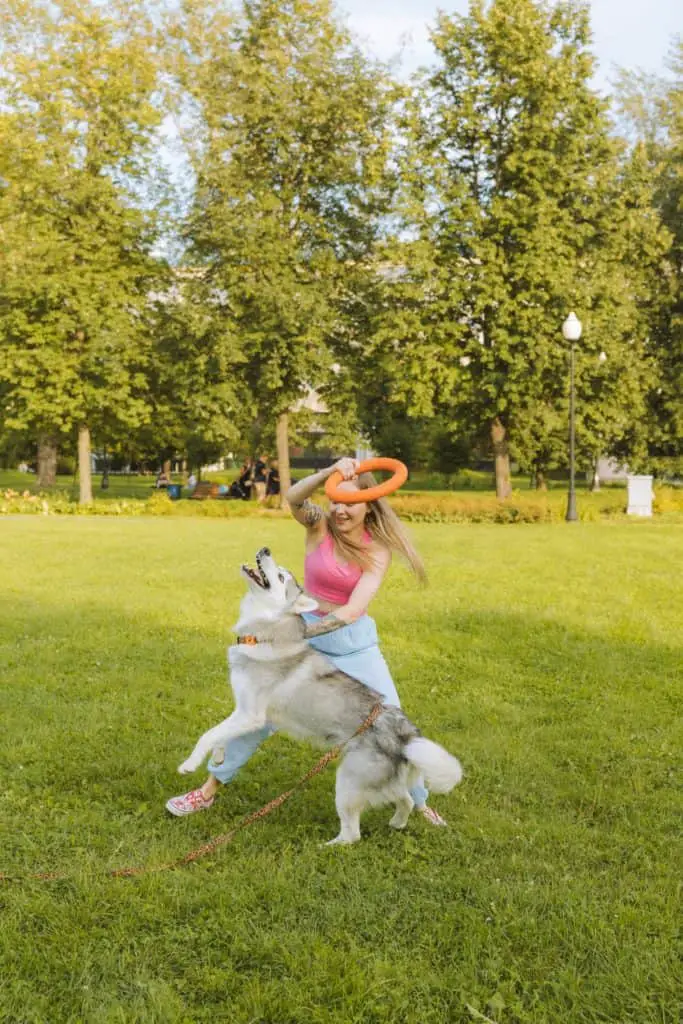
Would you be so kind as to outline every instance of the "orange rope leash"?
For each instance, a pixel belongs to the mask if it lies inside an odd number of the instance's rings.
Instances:
[[[105,877],[120,878],[129,878],[178,868],[198,860],[231,841],[236,834],[256,821],[265,817],[284,803],[300,788],[316,775],[323,771],[340,753],[349,742],[369,729],[375,722],[382,709],[382,704],[378,703],[373,706],[369,715],[348,740],[329,751],[289,790],[281,794],[262,807],[244,817],[240,822],[229,831],[215,838],[175,860],[165,863],[140,867],[123,867],[105,872]],[[14,876],[0,872],[0,882],[41,881],[56,881],[69,879],[70,875],[52,872],[34,873],[22,876]]]

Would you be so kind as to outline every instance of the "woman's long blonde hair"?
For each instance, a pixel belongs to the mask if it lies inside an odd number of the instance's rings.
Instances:
[[[364,524],[374,541],[393,552],[400,553],[420,582],[426,583],[427,577],[423,561],[413,545],[407,532],[397,515],[385,499],[380,498],[367,503],[367,510]],[[332,516],[328,514],[327,524],[335,545],[345,559],[365,570],[372,568],[373,563],[365,544],[353,540],[345,536],[337,529]],[[376,486],[378,482],[371,473],[363,473],[356,480],[361,491]]]

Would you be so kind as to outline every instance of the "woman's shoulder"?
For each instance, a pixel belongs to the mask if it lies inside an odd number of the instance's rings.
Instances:
[[[315,524],[315,528],[308,528],[306,536],[305,551],[306,556],[312,555],[316,550],[325,544],[329,544],[331,537],[327,524],[326,516],[321,519],[321,520]]]
[[[368,534],[367,547],[368,553],[375,566],[384,569],[390,564],[392,557],[392,549],[370,534]]]

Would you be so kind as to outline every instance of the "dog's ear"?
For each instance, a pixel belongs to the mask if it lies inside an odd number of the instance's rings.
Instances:
[[[319,607],[317,602],[312,598],[302,592],[301,592],[292,606],[294,611],[298,614],[315,611]]]

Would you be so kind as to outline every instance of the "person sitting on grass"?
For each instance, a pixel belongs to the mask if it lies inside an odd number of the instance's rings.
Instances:
[[[253,484],[254,469],[252,458],[247,458],[243,463],[236,483],[238,490],[237,496],[241,497],[244,500],[249,500],[251,496],[251,492]]]
[[[366,610],[382,585],[394,553],[403,556],[419,581],[426,581],[424,566],[399,519],[385,499],[351,504],[331,503],[327,513],[309,499],[336,469],[343,475],[340,489],[355,491],[375,486],[376,482],[371,474],[356,475],[359,463],[353,458],[343,458],[328,468],[303,479],[289,489],[284,497],[294,517],[306,530],[304,570],[304,590],[319,603],[318,612],[304,614],[310,644],[342,671],[382,694],[386,703],[400,707],[400,700],[388,667],[379,647],[376,626]],[[222,763],[208,762],[209,777],[200,788],[169,800],[165,807],[176,816],[183,816],[210,808],[221,785],[230,782],[259,746],[274,731],[270,725],[228,743]],[[427,802],[428,792],[420,780],[411,793],[417,810],[429,824],[444,827],[447,823]]]
[[[254,466],[253,478],[255,495],[258,503],[261,504],[264,502],[266,494],[266,486],[268,470],[268,457],[262,454],[257,460]]]
[[[280,495],[280,482],[279,469],[277,460],[272,460],[267,478],[266,489],[266,497],[275,496]]]

